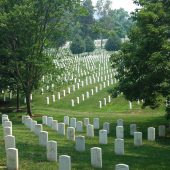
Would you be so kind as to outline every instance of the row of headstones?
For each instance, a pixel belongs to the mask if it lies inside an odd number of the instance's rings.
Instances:
[[[103,87],[102,84],[99,84],[99,89],[102,90],[102,88],[106,88],[106,86],[110,86],[110,83],[112,86],[115,80],[116,83],[116,79],[113,80],[114,79],[108,80],[107,81],[107,85],[106,82],[103,82]],[[71,92],[71,88],[69,87],[68,86],[67,91],[65,90],[62,91],[62,96],[65,97],[67,92],[69,95]],[[58,92],[57,95],[57,99],[60,100],[61,98],[61,92]],[[56,97],[53,93],[52,98],[52,102],[55,102],[56,101]],[[50,97],[46,97],[46,103],[49,104],[50,104]],[[75,85],[73,85],[73,89],[72,89],[74,93],[76,90]],[[92,88],[91,90],[91,95],[95,94],[94,93],[94,91]],[[96,93],[98,92],[98,88],[96,85],[95,89]],[[82,86],[83,88],[84,84],[83,82],[85,81],[82,81]],[[76,89],[79,89],[79,83],[76,84],[78,84],[78,88]],[[87,97],[88,99],[88,96]]]
[[[6,96],[8,93],[8,99],[11,100],[13,96],[12,95],[12,91],[8,90],[7,91],[3,90],[2,89],[3,99],[4,103],[7,99],[7,96]]]
[[[26,125],[25,126],[35,133],[39,138],[39,144],[46,147],[47,155],[47,159],[48,161],[52,161],[57,162],[58,153],[57,150],[57,141],[52,140],[48,140],[48,132],[44,131],[43,130],[42,124],[37,124],[37,121],[34,120],[29,117],[24,115],[23,117],[22,115],[22,123]],[[59,170],[71,170],[71,157],[67,155],[60,155],[59,158]]]
[[[8,115],[4,114],[2,116],[3,135],[3,138],[5,142],[6,159],[7,161],[7,169],[12,170],[17,170],[19,167],[18,153],[18,149],[16,147],[15,136],[12,135],[12,122],[9,120]]]
[[[105,81],[113,78],[113,73],[111,73],[109,74],[107,69],[106,75],[104,77],[99,74],[99,75],[92,74],[92,78],[91,76],[86,77],[86,79],[81,81],[82,80],[75,78],[74,79],[74,84],[75,82],[73,89],[77,88],[78,90],[80,87],[84,87],[84,83],[87,87],[87,85],[92,84],[93,84]],[[50,89],[50,86],[52,90],[53,90],[55,85],[52,83],[51,86],[48,85],[46,87],[46,91],[49,91]],[[42,94],[44,94],[44,88],[42,88],[41,91]],[[80,83],[81,82],[81,85]]]
[[[39,136],[39,143],[41,146],[45,146],[47,149],[47,160],[50,161],[57,161],[57,142],[55,141],[48,141],[48,132],[44,131],[42,131],[42,125],[41,128],[38,130],[39,134],[35,134]],[[92,147],[94,148],[91,148],[91,165],[94,167],[98,168],[102,168],[102,152],[101,148],[96,147]],[[59,170],[70,170],[71,168],[71,157],[67,155],[60,155],[59,158]],[[85,140],[84,136],[77,136],[76,139],[76,145],[75,147],[77,151],[85,151]],[[23,116],[22,118],[22,122],[28,127],[31,129],[37,128],[36,127],[36,125],[34,123],[30,124],[32,123],[30,122],[35,122],[28,116]],[[49,117],[43,116],[42,119],[44,124],[51,125],[51,117]],[[68,127],[67,134],[67,138],[72,140],[73,139],[72,132],[73,127]],[[129,168],[128,165],[122,164],[118,164],[117,166],[116,164],[116,169],[118,170],[123,167],[127,169]],[[104,134],[107,134],[107,131],[105,130],[106,133]],[[34,126],[34,128],[31,127]],[[66,116],[65,119],[66,121]]]
[[[71,66],[73,69],[74,70],[76,71],[76,74],[78,73],[78,77],[84,77],[85,76],[92,71],[96,71],[96,68],[94,70],[94,65],[93,67],[89,67],[89,64],[85,64],[88,66],[86,66],[86,70],[81,70],[82,66],[82,65],[79,67],[72,65]],[[77,77],[77,75],[74,75],[73,76],[73,72],[70,76],[70,69],[67,70],[69,70],[68,75],[68,77],[65,72],[65,76],[63,73],[63,77],[59,76],[61,77],[57,77],[64,80],[65,81],[71,79],[69,80],[73,80],[73,77]],[[102,74],[107,74],[109,73],[108,68],[107,62],[104,66],[104,68],[103,68],[99,66],[99,70],[97,70],[97,71],[99,74],[99,76],[101,71],[105,72]],[[45,81],[44,77],[42,78],[43,82]],[[50,78],[52,81],[52,76]]]
[[[105,105],[106,107],[107,103],[109,103],[111,102],[111,98],[110,94],[107,98],[103,98],[103,103],[101,99],[99,102],[99,108],[102,108],[102,102],[104,107]]]
[[[71,118],[69,123],[69,118],[68,116],[64,116],[64,121],[65,123],[59,123],[58,126],[58,130],[60,129],[60,125],[62,124],[63,125],[68,124],[66,125],[75,126],[73,127],[67,127],[67,139],[70,140],[75,140],[75,149],[80,152],[85,151],[85,137],[80,135],[75,137],[75,132],[76,120],[75,118]],[[92,147],[94,148],[91,148],[91,165],[94,167],[98,168],[102,168],[102,153],[101,148],[96,147]],[[84,124],[87,125],[87,136],[92,137],[94,137],[94,130],[93,125],[87,124],[89,123],[89,119],[87,118],[84,119]],[[99,143],[102,144],[107,144],[107,130],[100,130],[99,133]],[[43,124],[45,124],[52,127],[53,129],[53,118],[51,117],[43,116],[42,119]],[[119,141],[116,140],[115,149],[115,153],[119,155],[120,155],[120,148],[122,145],[120,147],[120,145]],[[99,120],[98,118],[94,118],[94,124],[97,126],[95,126],[98,130],[99,126]],[[126,165],[122,164],[117,167],[125,167],[129,167]],[[49,140],[48,139],[48,136],[47,138],[48,133],[46,133],[45,137],[46,135],[45,141]],[[82,131],[82,127],[81,125],[81,129]],[[44,139],[43,136],[42,139]],[[46,145],[45,142],[44,145]],[[82,125],[82,122],[81,123]]]
[[[103,89],[101,88],[106,88],[106,82],[103,82],[103,87],[102,84],[99,84],[99,88],[97,85],[95,88],[96,89],[91,89],[91,93],[90,94],[88,90],[86,93],[86,98],[89,99],[91,95],[92,97],[94,95],[94,91],[96,93],[100,92],[98,91]],[[76,97],[76,100],[72,99],[71,100],[71,106],[74,107],[75,105],[75,103],[80,104],[80,97]],[[110,84],[113,85],[114,81],[113,83],[113,79],[111,79],[111,83],[107,83],[107,86],[110,86]],[[85,99],[85,94],[83,94],[81,96],[83,102]],[[111,100],[110,96],[109,98],[108,96],[108,102],[112,101]]]

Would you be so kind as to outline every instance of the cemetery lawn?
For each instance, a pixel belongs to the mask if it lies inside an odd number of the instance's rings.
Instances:
[[[163,108],[161,108],[154,110],[147,108],[143,111],[134,101],[132,110],[128,110],[128,102],[121,96],[115,99],[112,99],[111,103],[101,109],[100,109],[93,104],[102,96],[105,96],[106,91],[97,94],[93,97],[81,104],[72,108],[67,102],[68,98],[62,99],[58,102],[48,105],[42,103],[45,102],[41,99],[41,95],[33,96],[34,100],[32,104],[34,116],[33,119],[37,120],[39,124],[42,123],[41,116],[44,115],[51,116],[59,122],[62,122],[64,116],[75,117],[79,120],[83,121],[83,118],[88,117],[90,118],[90,123],[93,123],[93,118],[99,117],[100,121],[100,128],[101,130],[105,121],[109,122],[111,130],[108,136],[108,145],[102,145],[98,143],[98,130],[95,130],[95,138],[85,137],[86,143],[86,152],[79,152],[75,151],[75,142],[67,140],[66,136],[62,136],[47,126],[43,126],[43,130],[48,131],[49,135],[49,140],[53,140],[57,141],[58,149],[58,156],[63,154],[71,156],[72,170],[96,170],[91,166],[90,159],[90,148],[95,147],[102,147],[103,166],[102,170],[113,170],[116,164],[121,163],[128,164],[131,170],[168,170],[170,166],[170,140],[168,132],[166,138],[162,138],[158,137],[158,126],[162,124],[166,125],[169,123],[165,120]],[[19,152],[19,166],[21,170],[54,170],[58,169],[58,163],[54,162],[48,162],[46,158],[46,148],[39,145],[38,137],[21,123],[21,116],[27,113],[26,112],[16,113],[10,111],[7,113],[13,124],[13,134],[16,139],[16,146]],[[124,156],[117,156],[114,152],[114,145],[116,120],[120,118],[124,120],[125,142],[125,152]],[[143,146],[139,147],[135,147],[133,143],[133,137],[129,135],[129,125],[136,122],[138,131],[143,132]],[[0,128],[0,169],[5,169],[6,165],[6,158],[4,146],[2,125]],[[152,126],[156,128],[156,141],[153,142],[147,141],[147,128]],[[85,127],[83,133],[76,133],[76,135],[80,134],[86,136]],[[1,107],[1,111],[4,113],[8,112]]]

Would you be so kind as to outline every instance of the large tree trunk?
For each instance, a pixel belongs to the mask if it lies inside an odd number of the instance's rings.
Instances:
[[[32,116],[31,106],[30,93],[29,92],[26,92],[26,101],[27,109],[27,113],[31,118]]]
[[[20,90],[18,86],[17,87],[17,109],[16,107],[17,111],[18,113],[20,109]]]

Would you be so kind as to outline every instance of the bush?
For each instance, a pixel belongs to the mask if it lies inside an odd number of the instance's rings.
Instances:
[[[73,54],[79,54],[84,52],[85,50],[85,43],[80,35],[77,34],[73,40],[70,46],[70,49]]]
[[[121,39],[117,36],[112,36],[111,38],[110,36],[105,45],[105,49],[108,51],[116,51],[120,49],[121,43]]]
[[[86,36],[85,43],[85,52],[90,52],[94,51],[95,47],[94,41],[88,36],[87,38]]]

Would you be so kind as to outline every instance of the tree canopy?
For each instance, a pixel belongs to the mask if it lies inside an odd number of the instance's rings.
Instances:
[[[41,0],[37,1],[31,0],[23,0],[19,1],[15,0],[7,0],[5,1],[0,1],[0,11],[1,9],[0,18],[0,55],[4,60],[3,64],[4,68],[8,70],[9,75],[14,79],[16,84],[20,83],[23,91],[26,97],[27,107],[27,113],[31,116],[32,114],[30,104],[30,95],[33,90],[37,87],[41,79],[43,74],[51,71],[54,65],[52,55],[47,54],[48,48],[57,48],[65,42],[61,39],[67,32],[67,22],[63,22],[63,18],[66,12],[72,10],[74,5],[76,8],[77,0],[67,1],[47,1]]]
[[[114,91],[115,93],[119,92],[123,92],[127,99],[131,100],[144,99],[144,106],[150,106],[153,108],[157,107],[161,102],[164,97],[168,97],[170,90],[170,31],[169,32],[170,24],[170,17],[169,13],[170,9],[170,1],[138,0],[136,3],[140,4],[142,8],[134,13],[133,17],[135,24],[132,28],[128,35],[129,41],[124,44],[120,52],[112,55],[111,60],[113,67],[117,69],[117,77],[120,81]]]

